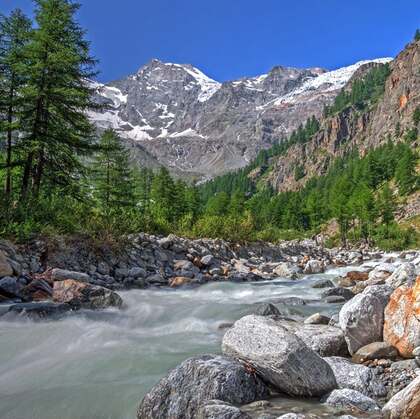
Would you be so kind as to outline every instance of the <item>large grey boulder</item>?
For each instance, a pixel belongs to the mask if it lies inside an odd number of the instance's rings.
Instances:
[[[250,364],[264,380],[272,385],[278,390],[290,395],[303,396],[317,396],[322,395],[337,387],[333,372],[326,362],[314,351],[307,346],[302,339],[278,321],[265,317],[251,315],[246,316],[235,322],[234,326],[227,331],[223,338],[222,347],[224,353],[240,359]]]
[[[273,274],[283,278],[288,278],[295,279],[297,278],[299,273],[301,273],[301,269],[296,265],[289,262],[280,262],[273,270]]]
[[[249,415],[243,412],[238,408],[228,403],[218,400],[210,400],[200,407],[196,416],[196,419],[252,419]]]
[[[256,375],[247,369],[238,361],[227,357],[212,355],[197,356],[187,360],[174,369],[155,386],[143,399],[136,414],[138,419],[191,419],[197,417],[200,408],[211,400],[218,400],[236,405],[241,405],[269,396],[268,388]],[[211,416],[203,416],[206,418]]]
[[[337,389],[332,391],[325,401],[325,403],[332,406],[341,408],[345,408],[353,410],[355,409],[364,412],[368,412],[379,411],[380,409],[376,401],[369,397],[368,397],[356,390],[350,389]]]
[[[382,397],[386,395],[387,391],[384,385],[374,372],[374,369],[361,365],[353,363],[349,360],[341,357],[327,357],[323,359],[329,364],[333,371],[339,388],[347,388],[359,391],[360,392],[369,397]]]
[[[350,354],[354,354],[358,349],[370,343],[378,341],[382,341],[384,320],[385,300],[371,292],[363,293],[357,295],[347,302],[341,309],[339,315],[339,324],[345,335]]]
[[[416,270],[414,264],[410,263],[404,263],[397,268],[385,281],[386,284],[395,289],[402,285],[406,284],[410,287],[416,277]]]

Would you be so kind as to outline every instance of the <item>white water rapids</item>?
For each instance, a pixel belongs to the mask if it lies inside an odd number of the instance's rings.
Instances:
[[[107,310],[103,312],[81,312],[56,321],[0,321],[0,419],[134,419],[138,403],[149,389],[172,368],[194,354],[219,353],[223,330],[219,329],[220,323],[231,322],[256,309],[256,303],[274,301],[279,298],[293,296],[311,300],[319,300],[323,290],[311,288],[310,283],[319,278],[333,278],[352,267],[333,270],[321,275],[312,275],[296,281],[280,280],[261,283],[209,283],[198,288],[173,290],[163,289],[132,290],[120,293],[125,303],[124,310]],[[339,306],[318,301],[305,306],[289,306],[289,315],[306,316],[316,312],[329,313],[337,312]]]

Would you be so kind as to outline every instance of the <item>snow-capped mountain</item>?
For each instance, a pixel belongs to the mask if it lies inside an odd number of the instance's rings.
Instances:
[[[90,118],[101,130],[112,126],[132,149],[133,157],[143,164],[161,164],[182,175],[196,175],[200,177],[209,177],[244,166],[253,158],[260,149],[266,148],[283,138],[311,115],[319,116],[324,106],[330,103],[357,70],[365,64],[373,62],[383,63],[392,59],[387,58],[360,62],[331,72],[320,68],[300,69],[280,66],[274,67],[268,74],[222,83],[213,80],[191,65],[172,64],[154,60],[144,66],[135,74],[121,80],[106,84],[92,83],[98,102],[108,105],[103,112],[91,112]]]

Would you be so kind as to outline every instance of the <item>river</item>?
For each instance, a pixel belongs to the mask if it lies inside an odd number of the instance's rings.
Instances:
[[[172,368],[191,355],[207,353],[220,353],[220,345],[223,334],[222,323],[231,322],[255,310],[257,303],[292,296],[312,300],[310,304],[299,306],[287,306],[289,315],[303,317],[319,311],[328,314],[338,311],[339,305],[323,303],[319,301],[323,289],[315,289],[310,286],[315,279],[328,278],[333,279],[350,268],[340,268],[294,281],[281,279],[262,283],[209,283],[198,288],[173,290],[163,289],[132,290],[120,293],[125,303],[124,310],[108,310],[101,312],[79,312],[61,320],[40,322],[24,321],[0,321],[0,419],[134,419],[136,407],[147,390]]]

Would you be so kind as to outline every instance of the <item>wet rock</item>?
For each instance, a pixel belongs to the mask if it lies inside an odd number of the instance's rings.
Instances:
[[[385,396],[387,394],[387,390],[382,382],[374,372],[374,369],[359,364],[355,364],[346,358],[338,357],[327,357],[323,359],[329,364],[333,371],[339,388],[343,389],[346,388],[356,390],[367,396],[376,398]]]
[[[250,364],[264,380],[272,385],[278,390],[290,395],[303,396],[312,396],[323,395],[337,386],[331,369],[328,365],[317,353],[312,350],[298,337],[292,332],[271,318],[252,315],[242,318],[236,322],[232,328],[227,331],[223,338],[222,349],[224,353],[238,358]]]
[[[325,298],[325,302],[329,304],[336,304],[345,303],[346,301],[346,299],[342,296],[328,296],[326,297]]]
[[[143,399],[138,409],[137,414],[137,419],[180,419],[196,417],[201,407],[211,400],[218,400],[235,405],[242,405],[268,396],[268,390],[265,384],[250,370],[237,361],[227,357],[212,355],[197,356],[187,360],[174,369],[155,386]]]
[[[315,313],[307,318],[304,322],[306,324],[315,324],[328,325],[331,319],[328,317],[319,313]]]
[[[89,282],[90,278],[88,274],[80,272],[71,271],[62,269],[61,269],[56,268],[51,271],[51,276],[52,280],[56,281],[60,281],[64,280],[69,279],[82,282]]]
[[[416,277],[416,273],[415,266],[411,263],[404,263],[397,268],[385,281],[386,284],[395,289],[402,285],[406,284],[411,287]]]
[[[389,419],[416,419],[420,418],[420,376],[418,376],[405,388],[393,396],[382,409],[384,416]]]
[[[129,268],[128,275],[131,277],[136,279],[139,278],[144,278],[147,276],[147,272],[143,268],[139,267],[134,267],[130,269]]]
[[[241,411],[239,408],[235,407],[228,403],[218,400],[210,400],[203,405],[198,411],[197,415],[197,419],[252,419],[249,415]]]
[[[28,318],[34,320],[50,318],[58,318],[71,311],[72,311],[73,307],[68,304],[58,304],[51,302],[32,302],[28,303],[21,303],[12,305],[4,316],[12,318],[16,316]]]
[[[146,282],[153,285],[166,285],[168,284],[168,280],[163,276],[159,273],[155,273],[155,274],[150,275],[146,278]]]
[[[352,358],[354,362],[358,363],[362,363],[366,361],[378,359],[392,359],[390,360],[397,359],[398,353],[394,347],[385,342],[374,342],[361,348],[354,354]]]
[[[26,301],[42,301],[46,300],[51,299],[53,293],[53,289],[47,281],[43,279],[35,279],[22,289],[21,292],[22,298]]]
[[[384,317],[384,304],[378,297],[372,294],[366,294],[362,293],[355,296],[342,307],[339,314],[339,324],[345,335],[349,351],[352,356],[359,348],[373,342],[382,341]]]
[[[380,409],[377,403],[371,398],[363,394],[356,390],[350,389],[337,389],[332,391],[325,401],[326,404],[336,407],[348,409],[354,409],[358,410],[362,412],[368,412],[379,411]]]
[[[262,281],[265,279],[259,275],[250,272],[248,273],[233,273],[228,275],[228,280],[232,282],[253,282]]]
[[[53,300],[56,302],[69,304],[74,307],[78,308],[95,309],[103,309],[109,307],[122,307],[122,299],[118,294],[106,288],[73,280],[54,281],[53,296]]]
[[[14,272],[12,267],[3,251],[0,251],[0,278],[6,277],[8,276],[12,276]]]
[[[311,285],[312,287],[313,288],[334,288],[335,286],[333,282],[331,280],[327,279],[320,279],[316,281]]]
[[[278,417],[277,419],[306,419],[306,415],[298,413],[287,413]]]
[[[280,312],[277,307],[270,303],[263,303],[258,307],[254,314],[256,315],[263,316],[280,315]]]
[[[307,304],[307,303],[304,299],[297,297],[281,297],[283,298],[278,298],[273,300],[276,304],[280,304],[292,306],[303,306]]]
[[[8,277],[3,277],[0,281],[0,295],[6,299],[19,298],[23,298],[22,291],[26,285],[26,281],[24,278]]]
[[[396,348],[402,356],[407,358],[411,357],[414,349],[420,345],[420,275],[416,280],[412,287],[405,285],[398,287],[392,294],[389,302],[385,309],[384,340]]]
[[[413,371],[417,368],[417,362],[413,359],[406,359],[408,360],[403,360],[395,362],[392,363],[390,369],[395,372],[398,371],[410,370]]]
[[[346,288],[339,287],[335,287],[324,291],[322,294],[323,297],[336,296],[340,296],[344,298],[347,301],[354,297],[354,293],[350,290]]]
[[[320,261],[315,259],[310,259],[306,264],[303,271],[304,274],[316,274],[321,273],[325,271],[325,267],[324,263]]]

